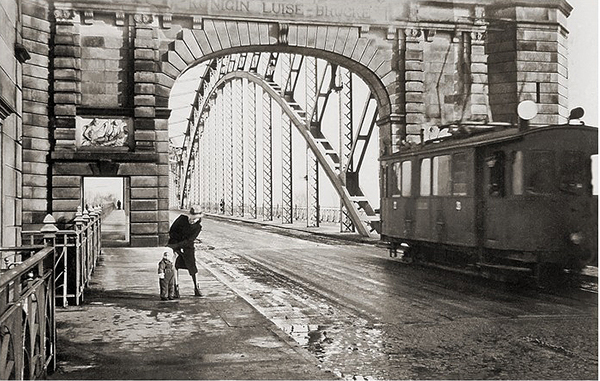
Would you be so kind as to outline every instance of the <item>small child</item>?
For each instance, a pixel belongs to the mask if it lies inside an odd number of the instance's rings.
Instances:
[[[158,273],[160,290],[160,294],[161,300],[171,300],[175,299],[175,276],[173,264],[169,257],[169,252],[165,251],[163,255],[163,259],[158,263]]]

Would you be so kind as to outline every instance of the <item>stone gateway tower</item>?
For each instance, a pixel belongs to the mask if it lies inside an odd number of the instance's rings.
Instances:
[[[325,59],[357,74],[365,81],[377,101],[380,146],[400,150],[404,144],[419,142],[425,127],[463,121],[516,122],[516,105],[522,100],[533,100],[539,105],[539,115],[531,122],[542,124],[567,121],[567,19],[572,7],[564,0],[426,0],[278,0],[125,0],[113,1],[3,0],[0,6],[0,39],[2,55],[0,62],[0,114],[3,170],[0,190],[2,197],[1,245],[18,244],[20,230],[38,227],[46,213],[70,219],[83,201],[83,182],[88,177],[124,179],[123,205],[128,217],[130,245],[135,246],[162,246],[168,237],[169,177],[168,126],[170,90],[179,75],[193,65],[223,55],[257,51],[300,54]]]

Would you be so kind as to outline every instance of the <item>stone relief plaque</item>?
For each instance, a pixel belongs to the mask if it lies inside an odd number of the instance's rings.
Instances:
[[[77,147],[120,147],[127,146],[129,137],[130,130],[129,126],[130,120],[126,118],[81,118],[77,117],[77,136],[76,143]]]

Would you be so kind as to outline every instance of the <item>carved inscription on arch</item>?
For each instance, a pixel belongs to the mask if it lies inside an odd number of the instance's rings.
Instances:
[[[339,0],[326,0],[313,3],[299,0],[282,0],[276,1],[264,0],[260,1],[250,0],[175,0],[169,4],[172,12],[183,13],[192,12],[215,16],[236,16],[266,18],[283,18],[307,20],[315,20],[333,22],[363,22],[384,23],[388,21],[388,5],[386,1],[361,2],[351,2]]]

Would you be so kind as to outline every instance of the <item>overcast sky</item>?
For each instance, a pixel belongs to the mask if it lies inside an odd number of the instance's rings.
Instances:
[[[587,124],[598,126],[598,40],[598,0],[568,0],[573,7],[572,13],[568,20],[569,38],[569,107],[572,108],[580,106],[584,108],[586,113],[583,119]]]

